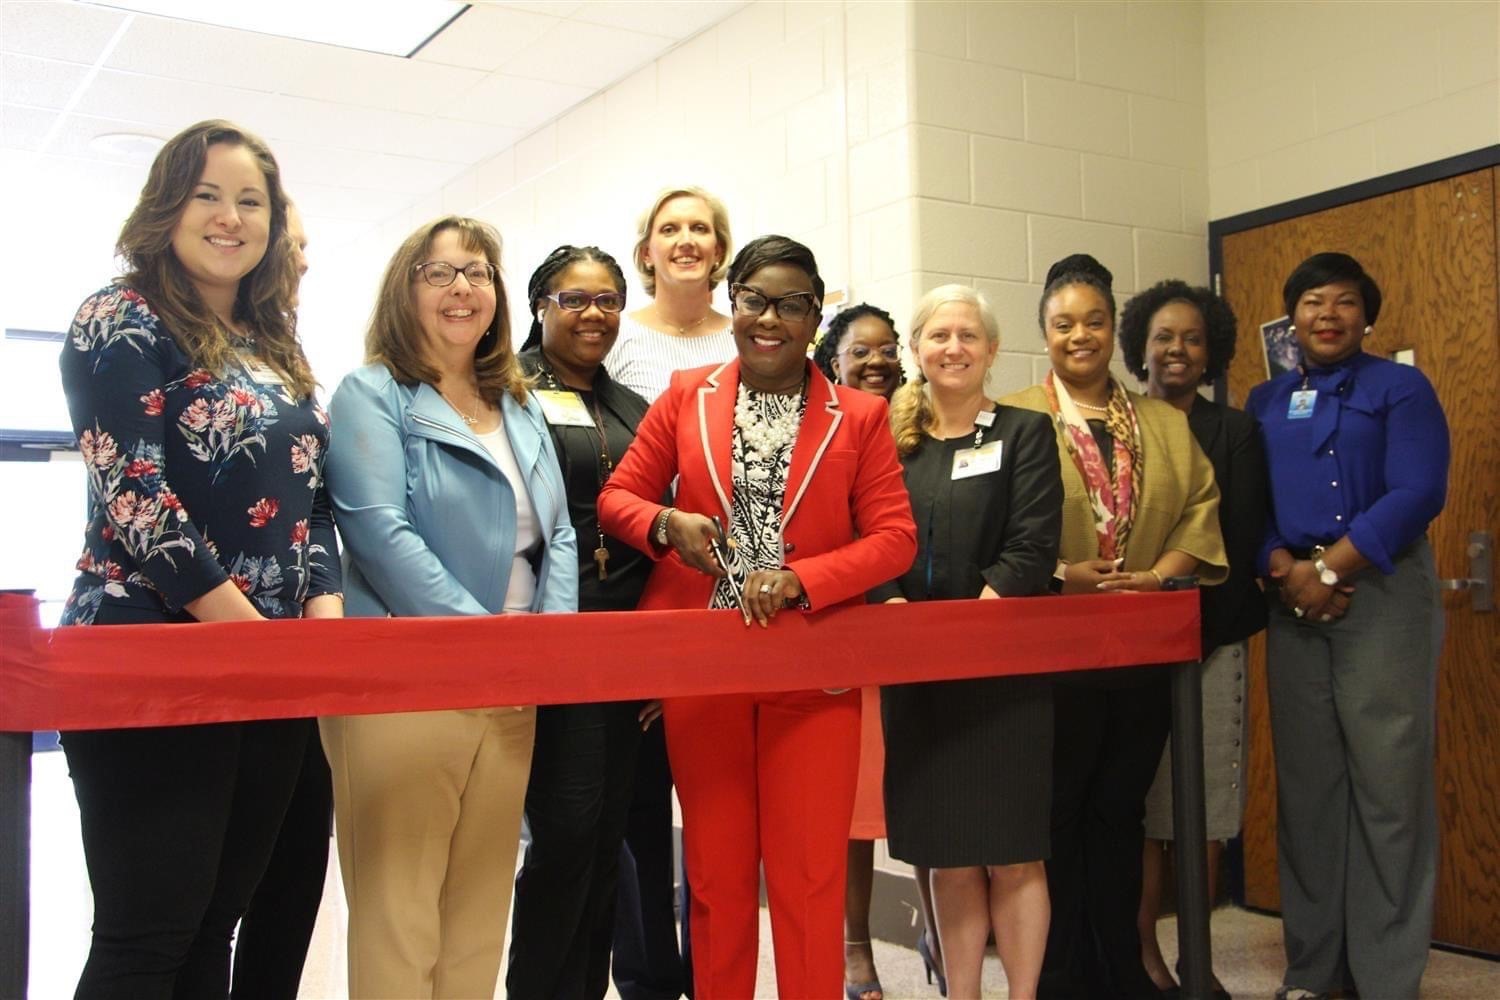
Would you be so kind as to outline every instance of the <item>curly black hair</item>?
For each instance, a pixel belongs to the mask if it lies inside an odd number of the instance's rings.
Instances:
[[[520,350],[527,351],[539,346],[542,342],[543,328],[540,316],[543,300],[552,290],[552,282],[567,268],[580,261],[594,261],[604,266],[614,280],[617,289],[623,296],[627,291],[626,280],[621,268],[614,257],[596,246],[584,246],[562,245],[553,250],[534,271],[528,284],[528,310],[532,315],[528,335]]]
[[[899,345],[900,340],[893,318],[887,311],[868,303],[860,303],[840,311],[830,320],[827,329],[815,346],[812,357],[819,370],[835,383],[839,381],[831,365],[838,352],[838,345],[854,321],[867,316],[877,318],[889,326]]]
[[[1134,296],[1127,304],[1122,312],[1117,332],[1124,363],[1128,371],[1144,382],[1147,378],[1145,351],[1151,320],[1159,309],[1172,302],[1180,301],[1194,306],[1203,318],[1208,356],[1203,377],[1204,383],[1212,383],[1222,376],[1227,369],[1235,353],[1237,320],[1229,305],[1207,288],[1191,286],[1182,280],[1171,279],[1160,282]]]

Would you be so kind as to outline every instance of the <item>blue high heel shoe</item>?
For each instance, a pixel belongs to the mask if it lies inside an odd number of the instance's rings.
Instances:
[[[917,942],[916,949],[924,964],[928,985],[932,984],[935,975],[940,996],[946,998],[948,993],[946,977],[942,969],[935,963],[928,944],[925,928],[920,934]]]

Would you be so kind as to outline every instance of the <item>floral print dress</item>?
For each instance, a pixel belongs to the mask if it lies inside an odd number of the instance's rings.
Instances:
[[[322,478],[330,427],[326,413],[314,398],[299,399],[261,366],[238,364],[219,374],[194,365],[138,290],[114,284],[85,299],[72,324],[60,361],[64,391],[88,477],[88,521],[79,575],[62,615],[61,624],[92,624],[101,606],[118,605],[158,611],[175,618],[184,605],[230,579],[267,618],[299,618],[304,600],[340,591],[340,574],[331,511]]]

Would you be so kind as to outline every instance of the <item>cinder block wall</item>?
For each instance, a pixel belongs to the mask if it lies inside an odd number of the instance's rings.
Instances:
[[[1204,16],[1211,217],[1222,218],[1500,143],[1500,4],[1487,0],[1464,2],[1273,3],[1256,1],[1207,3]]]

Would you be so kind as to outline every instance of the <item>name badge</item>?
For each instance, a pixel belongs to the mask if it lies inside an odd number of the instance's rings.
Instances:
[[[1309,419],[1313,414],[1318,390],[1310,389],[1294,390],[1291,395],[1287,415],[1288,420]]]
[[[571,426],[594,427],[595,423],[592,417],[579,394],[573,391],[534,389],[549,424],[556,426]]]
[[[280,373],[260,359],[246,351],[240,351],[236,353],[242,366],[252,381],[259,385],[266,386],[281,386],[285,384],[283,378]]]
[[[977,448],[969,448],[961,449],[955,453],[951,479],[956,480],[974,477],[999,471],[1001,464],[1003,441],[997,440],[985,444]]]

